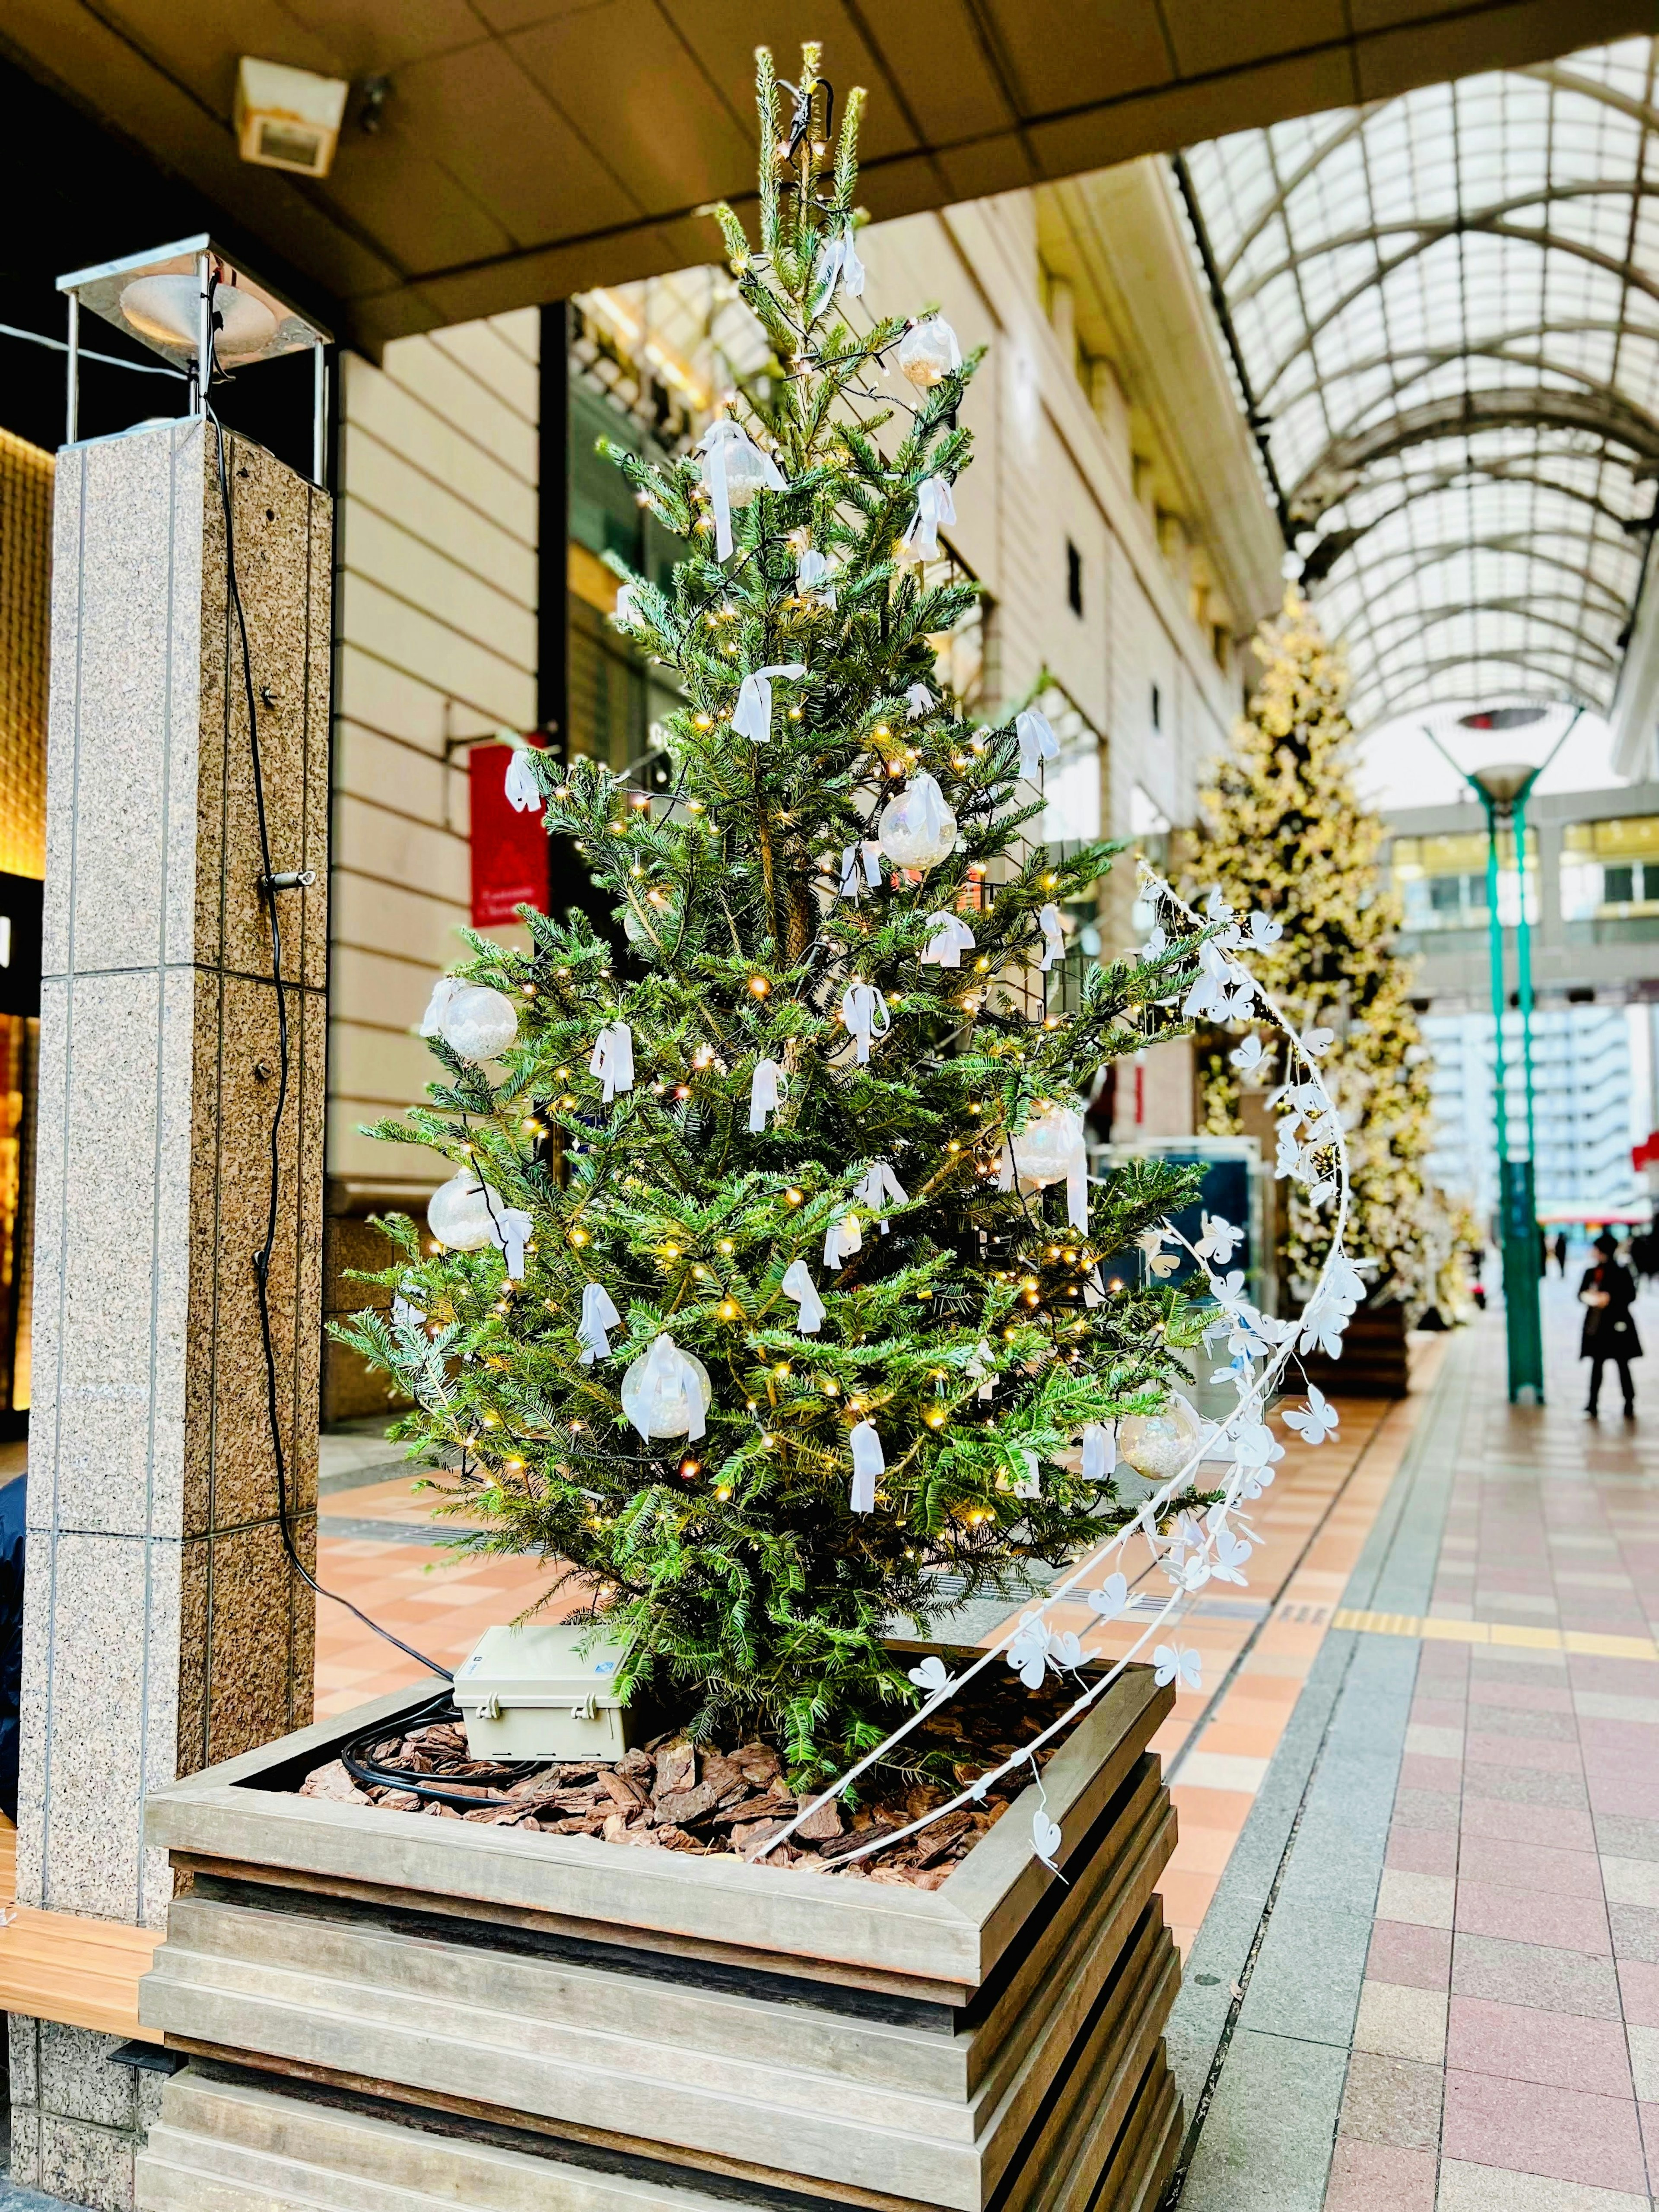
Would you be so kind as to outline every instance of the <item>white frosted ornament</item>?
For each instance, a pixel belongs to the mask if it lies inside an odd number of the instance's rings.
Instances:
[[[956,333],[942,316],[932,315],[915,325],[899,344],[896,359],[901,373],[921,390],[930,390],[962,367],[962,357]]]
[[[1189,1401],[1179,1393],[1172,1393],[1166,1407],[1152,1415],[1124,1417],[1117,1425],[1117,1456],[1142,1476],[1161,1486],[1175,1476],[1194,1457],[1203,1431],[1200,1418]]]
[[[912,777],[906,790],[884,806],[878,824],[880,849],[898,866],[926,872],[948,858],[957,847],[957,820],[934,777],[925,770]]]
[[[681,1350],[665,1331],[656,1338],[647,1352],[635,1359],[624,1374],[620,1394],[623,1411],[644,1439],[682,1436],[694,1442],[704,1435],[704,1417],[712,1396],[708,1371],[697,1358]]]
[[[712,424],[698,445],[702,480],[708,492],[715,525],[717,557],[724,561],[732,550],[731,510],[748,505],[763,488],[782,491],[787,485],[775,463],[734,422],[724,417]]]
[[[506,995],[492,988],[467,984],[457,976],[445,975],[436,981],[418,1032],[423,1037],[438,1037],[461,1058],[478,1063],[495,1057],[515,1040],[518,1025],[517,1009]]]
[[[457,1251],[475,1251],[498,1241],[495,1222],[505,1206],[498,1193],[486,1189],[475,1170],[469,1168],[459,1170],[432,1194],[426,1218],[432,1234],[442,1245]]]
[[[1066,1185],[1068,1218],[1073,1226],[1085,1231],[1088,1226],[1087,1153],[1082,1109],[1048,1099],[1040,1102],[1022,1133],[1006,1140],[998,1187],[1005,1190],[1014,1188],[1016,1178],[1022,1189],[1035,1189],[1064,1180]]]

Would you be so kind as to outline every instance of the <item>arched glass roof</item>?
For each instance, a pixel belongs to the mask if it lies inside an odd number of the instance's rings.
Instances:
[[[1659,176],[1655,40],[1643,37],[1520,71],[1498,72],[1219,140],[1192,149],[1179,166],[1207,272],[1274,489],[1329,629],[1346,637],[1355,679],[1355,719],[1369,722],[1436,697],[1529,694],[1609,707],[1641,579],[1659,478]]]

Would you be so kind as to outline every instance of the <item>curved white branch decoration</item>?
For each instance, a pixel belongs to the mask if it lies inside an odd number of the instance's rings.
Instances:
[[[1019,1644],[1018,1659],[1069,1671],[1091,1656],[1048,1627],[1049,1612],[1104,1568],[1109,1579],[1090,1591],[1105,1620],[1127,1609],[1128,1584],[1115,1564],[1137,1534],[1146,1538],[1152,1565],[1177,1555],[1182,1567],[1169,1596],[1130,1647],[1059,1717],[1018,1751],[927,1814],[836,1859],[841,1867],[890,1848],[957,1810],[983,1799],[989,1788],[1034,1758],[1103,1695],[1196,1589],[1212,1577],[1241,1585],[1250,1546],[1232,1524],[1238,1505],[1261,1492],[1264,1461],[1252,1455],[1249,1432],[1263,1426],[1267,1401],[1295,1352],[1316,1344],[1333,1354],[1364,1286],[1343,1249],[1350,1200],[1349,1162],[1340,1116],[1316,1061],[1332,1039],[1328,1031],[1300,1032],[1236,955],[1280,933],[1270,917],[1256,915],[1241,925],[1216,891],[1200,915],[1143,862],[1143,889],[1206,934],[1202,972],[1182,1006],[1188,1017],[1235,1021],[1256,1018],[1257,1005],[1288,1040],[1301,1076],[1275,1094],[1290,1103],[1279,1139],[1279,1170],[1310,1183],[1313,1202],[1337,1199],[1331,1243],[1312,1293],[1294,1322],[1262,1316],[1243,1296],[1243,1277],[1218,1276],[1204,1246],[1231,1250],[1231,1238],[1206,1234],[1196,1246],[1171,1229],[1163,1241],[1182,1245],[1203,1272],[1233,1340],[1236,1402],[1226,1421],[1209,1423],[1188,1461],[1116,1531],[957,1675],[918,1682],[932,1692],[891,1734],[748,1855],[754,1861],[768,1856],[822,1806],[837,1798],[989,1665]],[[1160,1536],[1158,1522],[1220,1446],[1231,1447],[1231,1466],[1220,1498],[1200,1519],[1184,1515],[1176,1537]],[[1188,1653],[1164,1645],[1153,1653],[1159,1681],[1192,1680]],[[1303,1433],[1322,1443],[1328,1417],[1320,1411]],[[1334,1170],[1316,1170],[1316,1154],[1334,1158]],[[1024,1678],[1042,1681],[1045,1672],[1026,1666]]]

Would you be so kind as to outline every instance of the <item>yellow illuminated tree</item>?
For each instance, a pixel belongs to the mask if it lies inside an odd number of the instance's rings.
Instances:
[[[1279,942],[1251,960],[1263,983],[1300,1030],[1324,1026],[1335,1034],[1323,1066],[1347,1133],[1352,1190],[1349,1244],[1358,1261],[1374,1262],[1372,1297],[1401,1299],[1412,1319],[1447,1291],[1441,1277],[1449,1239],[1443,1199],[1425,1174],[1433,1120],[1426,1052],[1409,1001],[1410,969],[1393,951],[1401,915],[1378,863],[1386,827],[1362,802],[1354,786],[1355,738],[1346,709],[1349,680],[1344,659],[1293,585],[1278,617],[1262,624],[1254,645],[1264,674],[1202,799],[1197,876],[1242,909],[1264,907],[1284,928]],[[1205,1127],[1214,1134],[1240,1131],[1243,1083],[1273,1088],[1282,1077],[1282,1042],[1264,1037],[1269,1056],[1247,1078],[1231,1062],[1237,1036],[1213,1030],[1199,1036],[1199,1079]],[[1285,1261],[1292,1286],[1314,1276],[1328,1242],[1328,1229],[1291,1181]]]

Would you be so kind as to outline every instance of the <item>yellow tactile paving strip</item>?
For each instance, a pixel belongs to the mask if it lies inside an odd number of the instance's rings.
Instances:
[[[1659,1644],[1653,1638],[1577,1631],[1561,1631],[1515,1625],[1340,1608],[1332,1615],[1331,1626],[1355,1632],[1469,1644],[1520,1647],[1582,1656],[1604,1656],[1659,1662]]]

